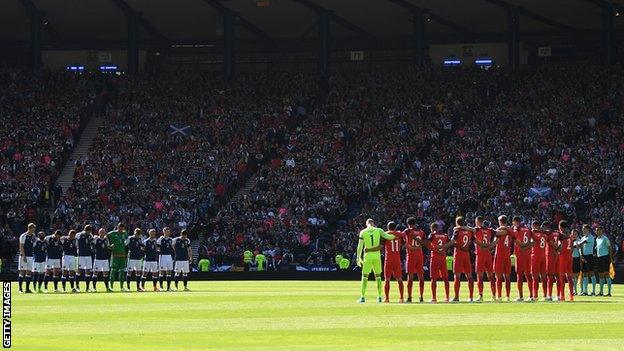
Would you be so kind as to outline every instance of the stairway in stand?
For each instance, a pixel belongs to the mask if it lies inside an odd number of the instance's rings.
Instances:
[[[61,186],[63,190],[63,194],[65,194],[68,188],[71,186],[73,179],[76,166],[75,161],[87,154],[100,128],[104,122],[104,118],[99,115],[94,115],[89,121],[82,134],[79,141],[56,181],[56,184]]]

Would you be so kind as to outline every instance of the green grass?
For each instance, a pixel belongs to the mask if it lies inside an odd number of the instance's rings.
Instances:
[[[624,344],[624,299],[621,295],[622,286],[614,286],[615,297],[579,297],[575,303],[430,304],[377,304],[374,300],[374,281],[369,282],[369,301],[362,306],[356,303],[359,293],[359,282],[252,281],[242,282],[219,281],[215,282],[190,282],[193,292],[157,293],[37,294],[16,294],[17,286],[13,286],[13,349],[18,350],[205,350],[209,349],[228,350],[407,350],[426,349],[451,350],[621,350]],[[396,284],[390,294],[396,299]],[[425,299],[429,299],[427,286]],[[514,285],[511,294],[515,297]]]

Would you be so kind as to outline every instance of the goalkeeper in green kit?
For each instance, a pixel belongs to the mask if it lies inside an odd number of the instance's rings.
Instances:
[[[358,267],[362,267],[361,290],[361,297],[358,302],[365,303],[365,296],[369,275],[372,270],[376,278],[378,302],[382,302],[381,255],[382,240],[393,240],[395,236],[387,233],[383,230],[376,227],[372,219],[367,219],[366,224],[366,228],[361,231],[359,235],[359,240],[356,259]]]
[[[110,287],[112,290],[115,279],[118,279],[122,291],[129,291],[124,285],[126,270],[126,249],[125,245],[128,235],[124,223],[120,222],[117,226],[117,230],[112,231],[108,233],[107,237],[112,247],[112,256],[110,278]]]

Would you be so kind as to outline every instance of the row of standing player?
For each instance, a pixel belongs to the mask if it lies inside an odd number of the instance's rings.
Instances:
[[[459,301],[460,280],[462,274],[467,278],[470,296],[468,301],[473,302],[474,285],[472,264],[470,258],[470,248],[475,244],[477,282],[479,297],[476,301],[483,302],[483,278],[486,274],[491,286],[493,301],[502,301],[502,284],[505,280],[506,301],[510,300],[511,245],[514,244],[518,293],[517,301],[524,301],[523,283],[526,278],[529,288],[529,296],[526,301],[537,301],[540,279],[545,301],[565,300],[565,283],[569,284],[570,300],[574,300],[576,280],[581,269],[586,273],[583,279],[582,294],[587,294],[587,279],[596,269],[601,279],[601,295],[603,285],[606,280],[609,290],[607,297],[611,295],[611,281],[608,275],[612,254],[611,244],[599,226],[596,230],[598,237],[594,239],[589,226],[584,224],[582,237],[577,230],[570,231],[566,221],[561,221],[557,230],[551,230],[549,222],[533,222],[530,229],[523,226],[519,217],[514,217],[510,227],[506,216],[501,215],[498,229],[485,228],[482,216],[475,219],[475,227],[466,227],[463,216],[457,218],[453,237],[449,239],[445,232],[440,232],[437,223],[431,223],[431,233],[427,238],[423,231],[417,228],[415,218],[408,218],[407,223],[408,228],[402,232],[397,231],[395,222],[389,222],[385,243],[380,240],[378,245],[370,245],[362,250],[365,254],[378,252],[384,247],[385,301],[389,301],[390,280],[393,276],[398,282],[401,303],[403,299],[403,288],[401,260],[401,250],[404,242],[406,249],[406,270],[408,274],[407,288],[408,292],[407,302],[411,302],[414,274],[419,278],[420,301],[423,302],[424,280],[424,264],[423,245],[431,251],[430,268],[432,303],[437,301],[437,280],[443,280],[445,288],[445,302],[449,302],[449,283],[446,262],[446,251],[453,246],[454,297],[452,301]],[[552,290],[556,281],[558,294],[553,298]],[[363,280],[368,278],[369,270],[363,270]],[[358,250],[358,266],[363,263]],[[379,273],[372,267],[376,277],[380,280]]]
[[[49,280],[53,281],[55,292],[66,292],[66,286],[69,282],[72,292],[80,292],[80,282],[85,281],[85,291],[96,292],[96,283],[100,275],[108,292],[113,292],[114,280],[118,280],[122,291],[129,291],[132,278],[136,280],[137,291],[144,291],[147,278],[152,279],[154,291],[165,290],[163,285],[166,281],[166,291],[177,290],[179,280],[183,281],[184,289],[188,290],[189,261],[193,257],[186,230],[182,230],[179,237],[172,238],[170,228],[164,228],[161,236],[157,238],[156,229],[149,229],[147,239],[143,239],[141,229],[135,229],[133,236],[129,236],[123,223],[118,224],[116,230],[108,232],[102,228],[94,235],[92,225],[86,225],[81,233],[71,229],[65,236],[58,229],[51,235],[46,236],[44,232],[40,232],[35,237],[36,225],[30,222],[27,231],[20,236],[19,245],[18,283],[20,292],[30,293],[30,283],[37,292],[47,292]],[[62,283],[62,289],[58,288],[59,279]],[[173,279],[175,288],[170,287]],[[22,290],[24,282],[27,288]]]

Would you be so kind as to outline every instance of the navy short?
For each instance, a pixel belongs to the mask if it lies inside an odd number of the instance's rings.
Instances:
[[[595,259],[593,255],[584,255],[583,257],[585,261],[586,262],[583,262],[581,269],[581,271],[585,273],[586,272],[594,271],[595,267]]]
[[[573,273],[579,273],[581,270],[581,262],[580,257],[573,257],[573,262],[572,267]]]
[[[597,257],[595,261],[596,265],[596,272],[600,273],[609,272],[610,258],[607,254],[606,256],[598,257]]]

